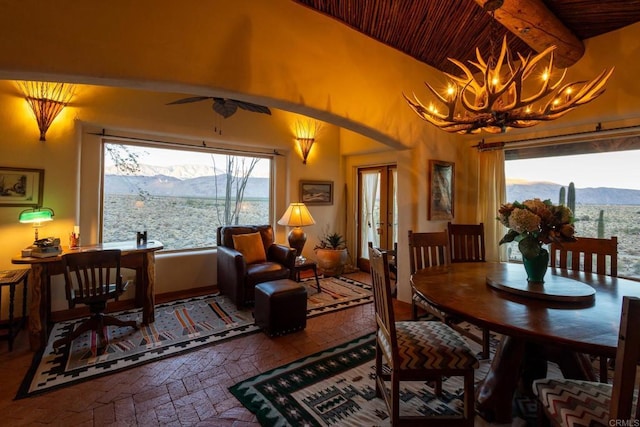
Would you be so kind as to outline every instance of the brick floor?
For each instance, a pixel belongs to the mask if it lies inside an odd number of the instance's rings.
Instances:
[[[162,360],[30,398],[13,401],[16,392],[30,365],[33,355],[29,349],[26,331],[22,331],[15,340],[13,352],[9,353],[6,342],[0,342],[0,426],[62,425],[67,426],[126,426],[141,425],[228,426],[241,427],[258,425],[255,416],[244,408],[228,391],[229,386],[257,374],[358,337],[374,330],[373,303],[308,319],[306,330],[281,337],[271,338],[259,333],[233,339],[178,356]],[[396,309],[397,319],[410,318],[410,305],[398,302]],[[361,281],[369,281],[368,273],[355,273],[348,276]],[[477,416],[476,426],[490,426]]]

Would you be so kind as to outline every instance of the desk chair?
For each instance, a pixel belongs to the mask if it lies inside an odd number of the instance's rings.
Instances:
[[[474,224],[453,224],[449,221],[447,225],[449,240],[451,263],[462,262],[486,262],[485,248],[484,227],[484,223]],[[465,335],[482,345],[482,358],[487,360],[490,356],[490,330],[486,328],[481,328],[482,332],[482,338],[468,332]]]
[[[369,257],[374,297],[376,328],[376,396],[384,398],[393,426],[406,424],[426,426],[474,425],[474,370],[480,365],[462,336],[444,323],[438,322],[404,321],[395,322],[390,286],[389,265],[386,252],[369,247]],[[436,381],[436,395],[441,393],[441,378],[445,376],[462,376],[464,381],[464,406],[462,416],[453,417],[433,416],[414,417],[400,416],[400,381]],[[390,381],[390,388],[386,386],[385,381]]]
[[[545,416],[554,426],[596,426],[633,425],[633,421],[626,424],[618,423],[640,418],[640,399],[634,391],[637,383],[636,376],[637,365],[640,361],[640,330],[637,326],[640,322],[640,298],[624,296],[623,301],[613,384],[566,379],[555,379],[545,378],[534,381],[533,390],[537,397],[539,417]]]
[[[617,237],[613,236],[609,239],[605,239],[581,237],[575,242],[553,243],[550,246],[550,263],[551,267],[581,271],[617,277]],[[600,357],[600,382],[608,382],[608,370],[606,357]]]
[[[62,258],[64,268],[65,288],[69,309],[74,308],[76,304],[84,304],[89,306],[91,317],[81,324],[69,335],[54,342],[53,347],[57,348],[65,344],[69,344],[80,335],[87,331],[96,331],[102,342],[106,340],[104,334],[106,326],[129,327],[137,328],[136,321],[124,321],[104,314],[108,300],[116,300],[126,289],[128,282],[123,284],[120,268],[121,250],[101,250],[99,251],[65,253]]]

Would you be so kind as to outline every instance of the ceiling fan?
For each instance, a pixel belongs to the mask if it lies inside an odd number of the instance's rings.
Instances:
[[[268,107],[233,99],[205,96],[197,96],[193,97],[183,98],[171,102],[165,105],[176,105],[197,102],[207,100],[213,100],[212,108],[217,114],[221,115],[225,119],[235,114],[238,108],[253,112],[271,115],[271,111]]]

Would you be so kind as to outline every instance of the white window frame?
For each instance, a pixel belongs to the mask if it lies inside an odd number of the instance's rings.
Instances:
[[[241,149],[220,143],[175,139],[174,141],[160,140],[156,135],[138,134],[122,131],[107,131],[89,126],[83,127],[79,147],[79,154],[78,158],[80,174],[78,182],[77,218],[75,222],[80,225],[82,245],[89,245],[101,243],[102,218],[101,214],[103,199],[103,142],[137,145],[155,144],[162,148],[173,148],[177,146],[183,149],[188,149],[192,146],[194,151],[215,152],[222,154],[234,154],[266,158],[271,161],[270,173],[269,204],[269,224],[274,225],[276,213],[286,210],[286,158],[273,150],[268,150],[263,147],[256,147],[248,146]],[[201,250],[207,250],[211,248],[182,249],[178,251]],[[216,231],[214,227],[211,231],[215,236]]]

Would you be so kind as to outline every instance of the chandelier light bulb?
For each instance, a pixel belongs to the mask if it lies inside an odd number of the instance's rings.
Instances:
[[[542,75],[542,80],[545,82],[549,80],[550,79],[550,75],[549,70],[545,69]]]
[[[605,90],[605,85],[615,68],[604,70],[592,80],[562,84],[566,74],[566,68],[555,80],[551,73],[554,63],[553,52],[557,46],[550,46],[538,54],[523,56],[519,53],[515,56],[509,52],[506,37],[504,37],[500,54],[496,57],[483,58],[480,52],[476,48],[476,61],[470,61],[473,71],[460,61],[448,58],[463,72],[459,75],[445,74],[454,86],[438,92],[427,82],[427,87],[435,97],[435,101],[431,101],[425,106],[415,94],[410,98],[403,94],[410,107],[419,117],[443,130],[463,134],[483,132],[500,134],[510,128],[527,128],[545,121],[554,120],[563,116],[570,111],[599,97]],[[527,78],[534,75],[542,76],[542,82],[536,78]],[[438,103],[446,107],[440,111]],[[542,74],[537,74],[535,69],[542,70]],[[538,102],[540,106],[534,109]]]
[[[454,85],[453,84],[449,84],[446,91],[446,95],[448,100],[450,101],[455,100],[456,96],[456,89]]]

